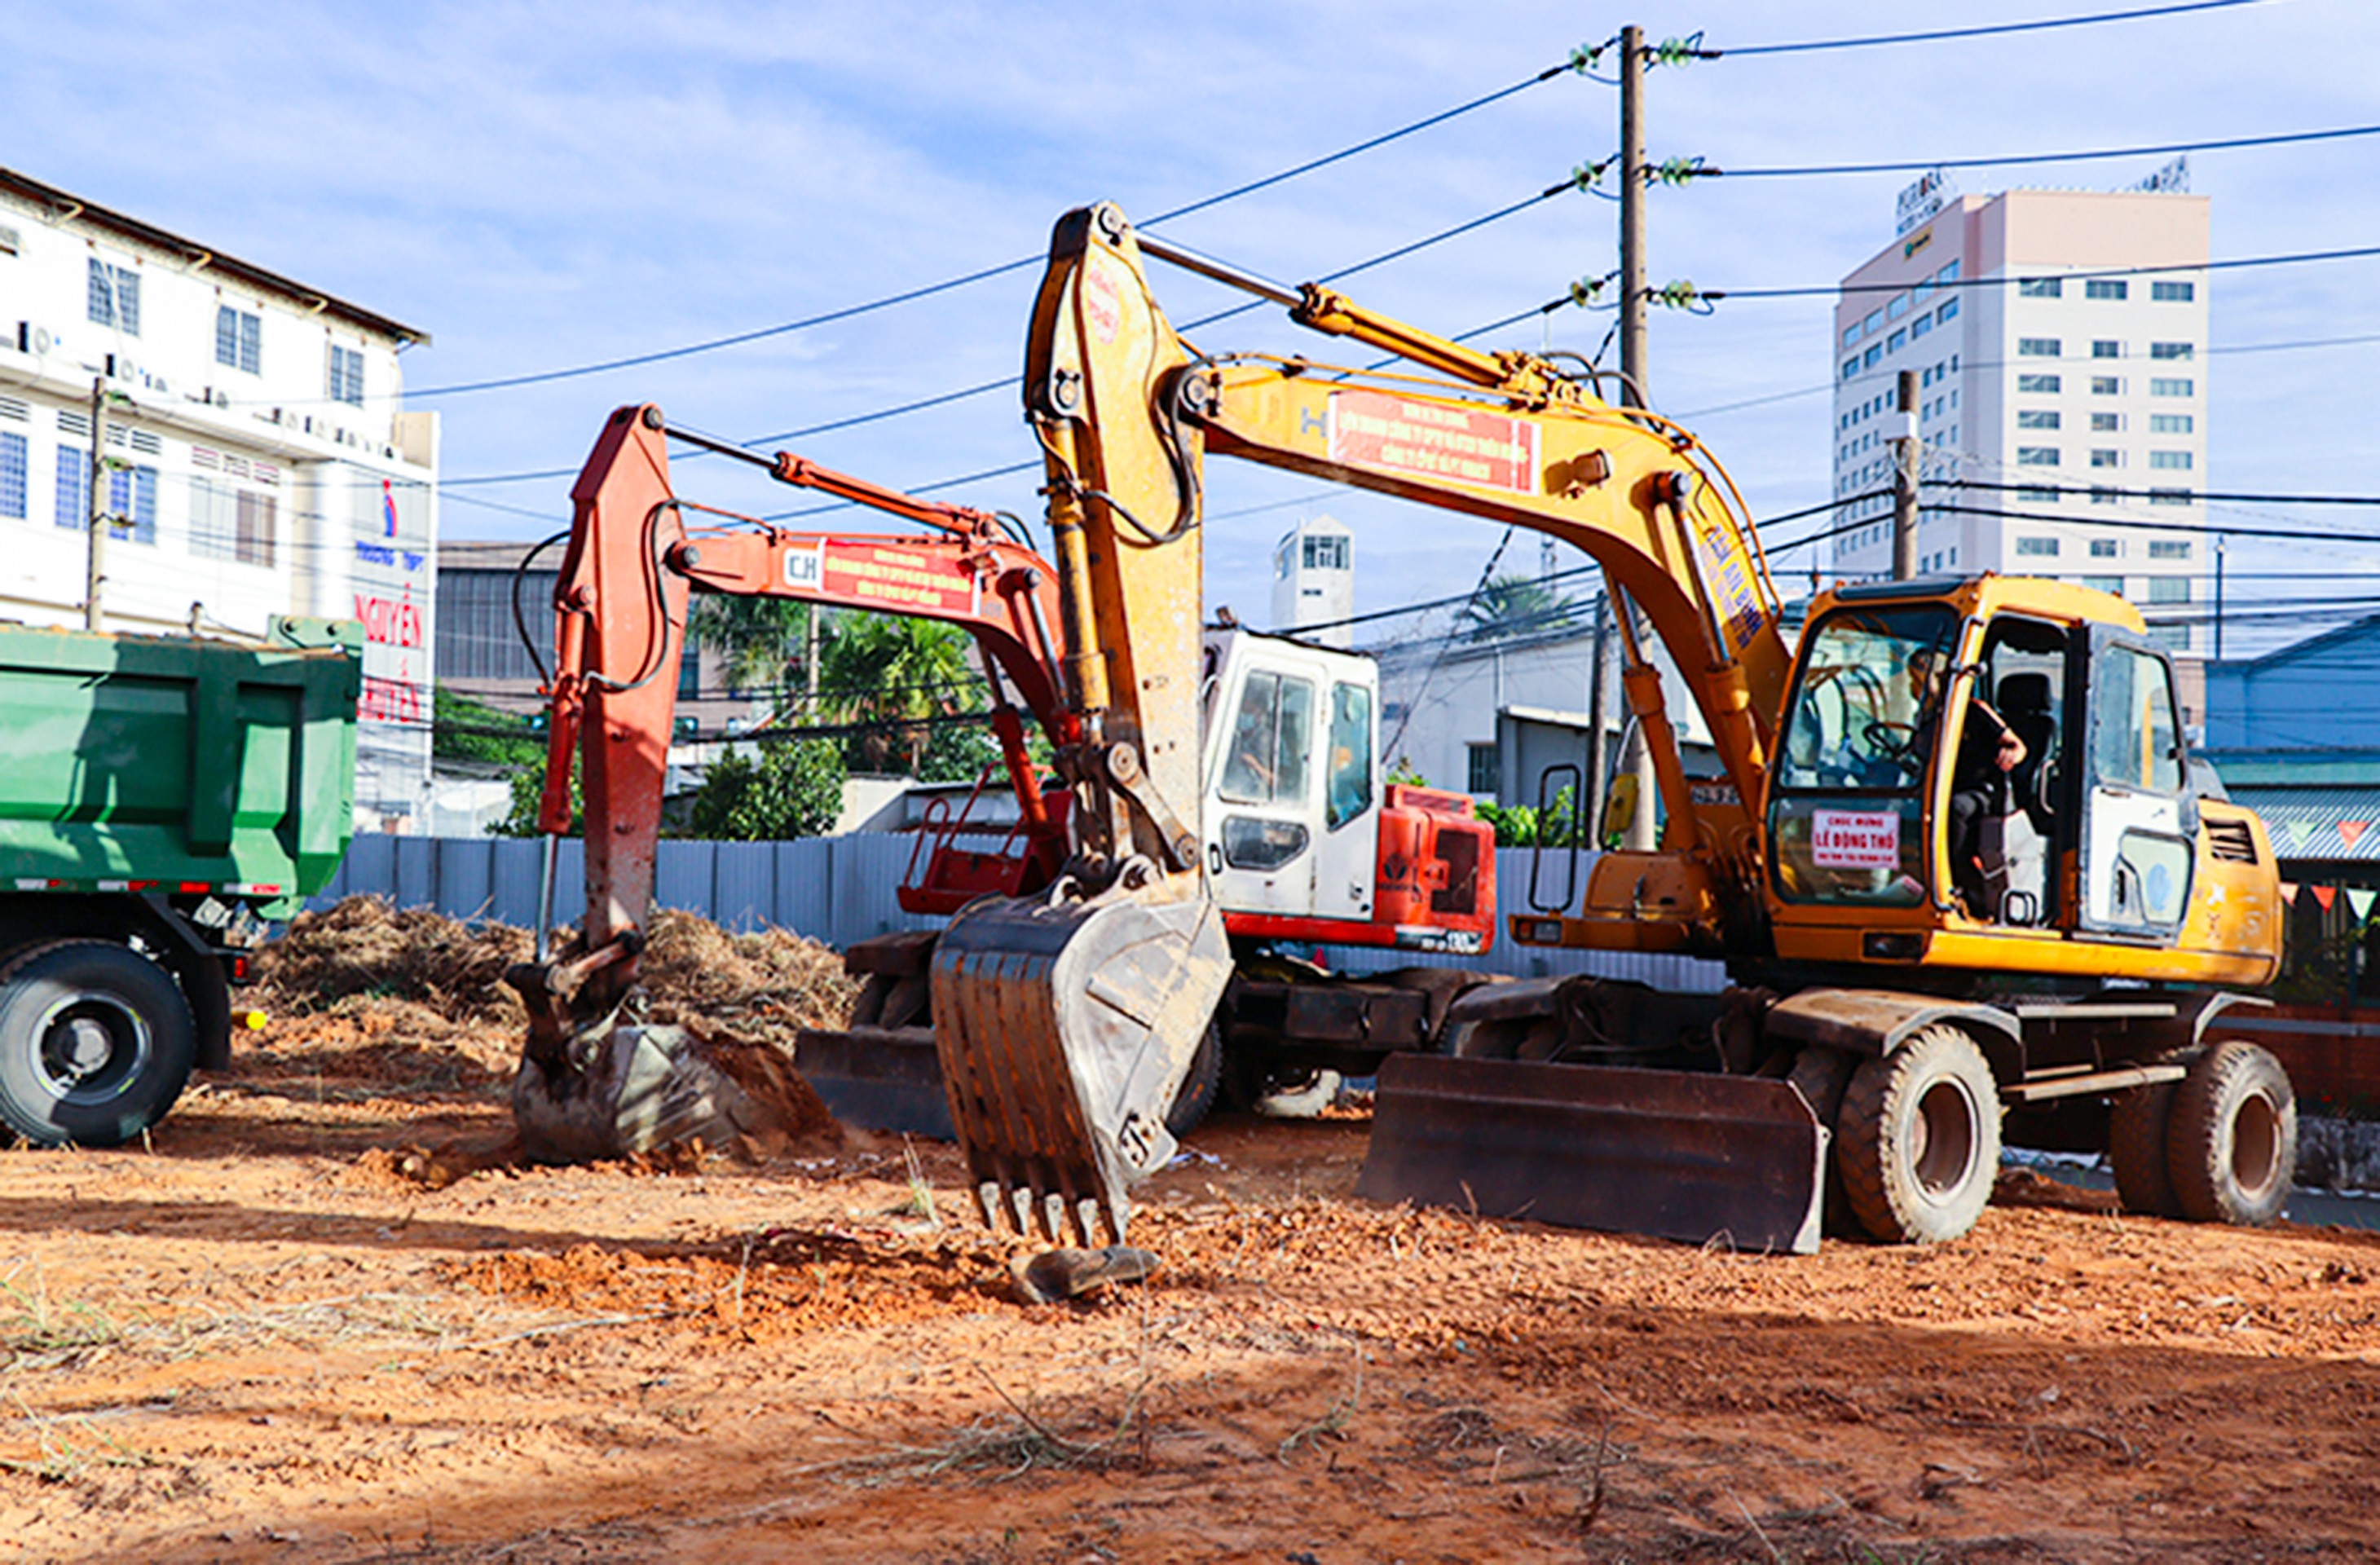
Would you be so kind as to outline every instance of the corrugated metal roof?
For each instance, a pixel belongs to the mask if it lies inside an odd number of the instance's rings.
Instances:
[[[2255,810],[2265,822],[2279,857],[2285,860],[2380,862],[2380,788],[2324,786],[2270,787],[2233,787],[2233,800]]]

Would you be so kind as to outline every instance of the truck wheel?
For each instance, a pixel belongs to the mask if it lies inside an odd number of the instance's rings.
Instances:
[[[2108,1156],[2122,1210],[2141,1215],[2177,1219],[2184,1215],[2169,1171],[2168,1129],[2179,1083],[2166,1082],[2133,1088],[2117,1096],[2110,1112]]]
[[[197,1033],[191,1011],[175,982],[162,968],[124,945],[96,940],[67,940],[25,948],[0,967],[0,1122],[36,1144],[114,1146],[136,1138],[164,1117],[183,1089],[194,1062]]]
[[[1288,1119],[1317,1118],[1335,1102],[1344,1081],[1340,1072],[1325,1068],[1318,1068],[1269,1077],[1249,1106],[1259,1116]]]
[[[1801,1092],[1821,1125],[1830,1133],[1822,1168],[1822,1221],[1827,1232],[1847,1235],[1858,1231],[1848,1211],[1840,1162],[1840,1111],[1857,1060],[1847,1050],[1815,1046],[1803,1049],[1796,1056],[1787,1079]]]
[[[1924,1028],[1891,1054],[1864,1062],[1852,1076],[1841,1108],[1838,1161],[1850,1207],[1869,1234],[1887,1243],[1943,1243],[1966,1234],[1980,1216],[1994,1188],[2000,1151],[2000,1106],[1994,1076],[1973,1040],[1957,1027],[1940,1025]]]
[[[1190,1068],[1165,1115],[1166,1129],[1178,1140],[1184,1137],[1207,1117],[1215,1103],[1221,1084],[1223,1046],[1220,1018],[1210,1021],[1200,1040]]]
[[[2297,1116],[2293,1089],[2280,1062],[2258,1046],[2235,1041],[2220,1043],[2196,1062],[2177,1088],[2168,1128],[2168,1169],[2181,1212],[2192,1219],[2253,1227],[2270,1223],[2280,1215],[2291,1185],[2296,1162]]]

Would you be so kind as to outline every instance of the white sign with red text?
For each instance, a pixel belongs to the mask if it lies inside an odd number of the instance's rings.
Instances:
[[[1895,869],[1900,866],[1900,817],[1897,811],[1876,812],[1819,810],[1813,817],[1812,862],[1820,868]]]

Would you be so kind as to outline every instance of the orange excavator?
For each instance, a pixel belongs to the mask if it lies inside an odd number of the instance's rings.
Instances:
[[[513,1104],[529,1154],[552,1162],[616,1156],[696,1136],[722,1144],[747,1127],[749,1104],[685,1029],[646,1023],[638,983],[689,598],[695,592],[777,598],[928,618],[970,631],[996,695],[991,719],[1018,824],[987,849],[967,808],[929,823],[898,895],[906,911],[945,916],[984,897],[1061,906],[1073,886],[1069,835],[1079,782],[1045,791],[1026,743],[1028,717],[1059,756],[1080,751],[1083,715],[1063,691],[1069,615],[1053,569],[1000,516],[907,496],[782,452],[768,458],[670,426],[647,405],[613,412],[574,489],[574,523],[556,584],[548,762],[539,819],[551,845],[571,828],[573,763],[584,777],[587,910],[575,952],[543,950],[508,974],[532,1017]],[[1464,797],[1383,782],[1378,758],[1377,672],[1370,659],[1227,625],[1200,628],[1195,588],[1182,610],[1193,650],[1180,685],[1203,717],[1218,763],[1184,808],[1215,822],[1209,910],[1227,941],[1228,990],[1192,1020],[1195,1059],[1160,1098],[1151,1156],[1166,1155],[1229,1077],[1241,1099],[1273,1112],[1312,1106],[1337,1071],[1369,1072],[1387,1050],[1419,1043],[1454,989],[1479,977],[1418,969],[1363,980],[1330,975],[1282,951],[1311,943],[1461,952],[1483,950],[1495,923],[1493,833]],[[842,1119],[877,1128],[953,1134],[927,981],[939,940],[930,929],[861,941],[844,953],[863,986],[849,1026],[799,1035],[796,1066]],[[667,453],[674,440],[933,529],[921,536],[794,532],[702,507],[677,495]],[[549,850],[540,930],[549,928],[556,855]]]
[[[1601,855],[1574,906],[1512,916],[1512,936],[1530,945],[1699,954],[1726,962],[1733,986],[1706,997],[1585,977],[1471,986],[1451,995],[1415,1046],[1384,1057],[1364,1193],[1756,1249],[1810,1250],[1828,1221],[1888,1241],[1942,1241],[1966,1231],[1989,1196],[2005,1131],[2047,1145],[2108,1145],[2126,1206],[2207,1220],[2269,1221],[2287,1195],[2295,1149],[2295,1098],[2271,1055],[2221,1036],[2220,1016],[2278,968],[2282,909],[2272,847],[2257,817],[2206,788],[2186,752],[2172,667],[2130,603],[2070,583],[1989,576],[1828,589],[1815,597],[1797,649],[1782,635],[1779,600],[1733,484],[1691,433],[1646,412],[1612,406],[1548,358],[1476,350],[1382,316],[1318,285],[1288,288],[1143,235],[1106,204],[1059,222],[1031,325],[1023,394],[1044,460],[1065,647],[1061,696],[1072,721],[1055,758],[1075,797],[1066,868],[1044,895],[972,903],[940,937],[931,966],[934,1020],[950,1104],[988,1221],[1058,1235],[1123,1234],[1130,1184],[1163,1161],[1161,1117],[1232,978],[1219,892],[1241,818],[1206,787],[1224,759],[1200,696],[1201,472],[1207,454],[1238,456],[1551,535],[1598,561],[1621,608],[1625,694],[1655,763],[1658,848]],[[1398,356],[1395,373],[1192,350],[1167,322],[1145,271],[1153,257],[1283,305],[1300,324]],[[1712,734],[1722,774],[1689,778],[1636,615],[1665,649]]]

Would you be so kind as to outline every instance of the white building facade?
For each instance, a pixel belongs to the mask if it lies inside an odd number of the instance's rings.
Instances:
[[[438,444],[436,414],[404,412],[399,350],[428,340],[422,332],[9,170],[0,169],[0,616],[39,625],[83,625],[91,548],[91,437],[95,389],[105,431],[101,624],[112,632],[261,635],[273,613],[360,619],[368,633],[357,795],[359,828],[412,830],[430,789]]]
[[[1917,552],[1921,574],[1996,572],[2063,577],[2120,594],[2142,605],[2167,646],[2192,650],[2200,637],[2186,620],[2212,565],[2200,493],[2206,487],[2209,202],[2177,193],[2018,190],[1953,199],[1844,279],[1835,312],[1834,486],[1838,498],[1869,494],[1892,484],[1899,371],[1915,371],[1922,487]],[[1892,501],[1881,496],[1859,502],[1839,514],[1852,528],[1835,540],[1834,568],[1848,577],[1890,573]]]
[[[1278,633],[1299,635],[1318,644],[1343,649],[1353,647],[1352,627],[1343,623],[1354,614],[1351,529],[1324,515],[1303,522],[1281,540],[1276,548],[1271,625]],[[1326,627],[1308,632],[1305,626]]]

